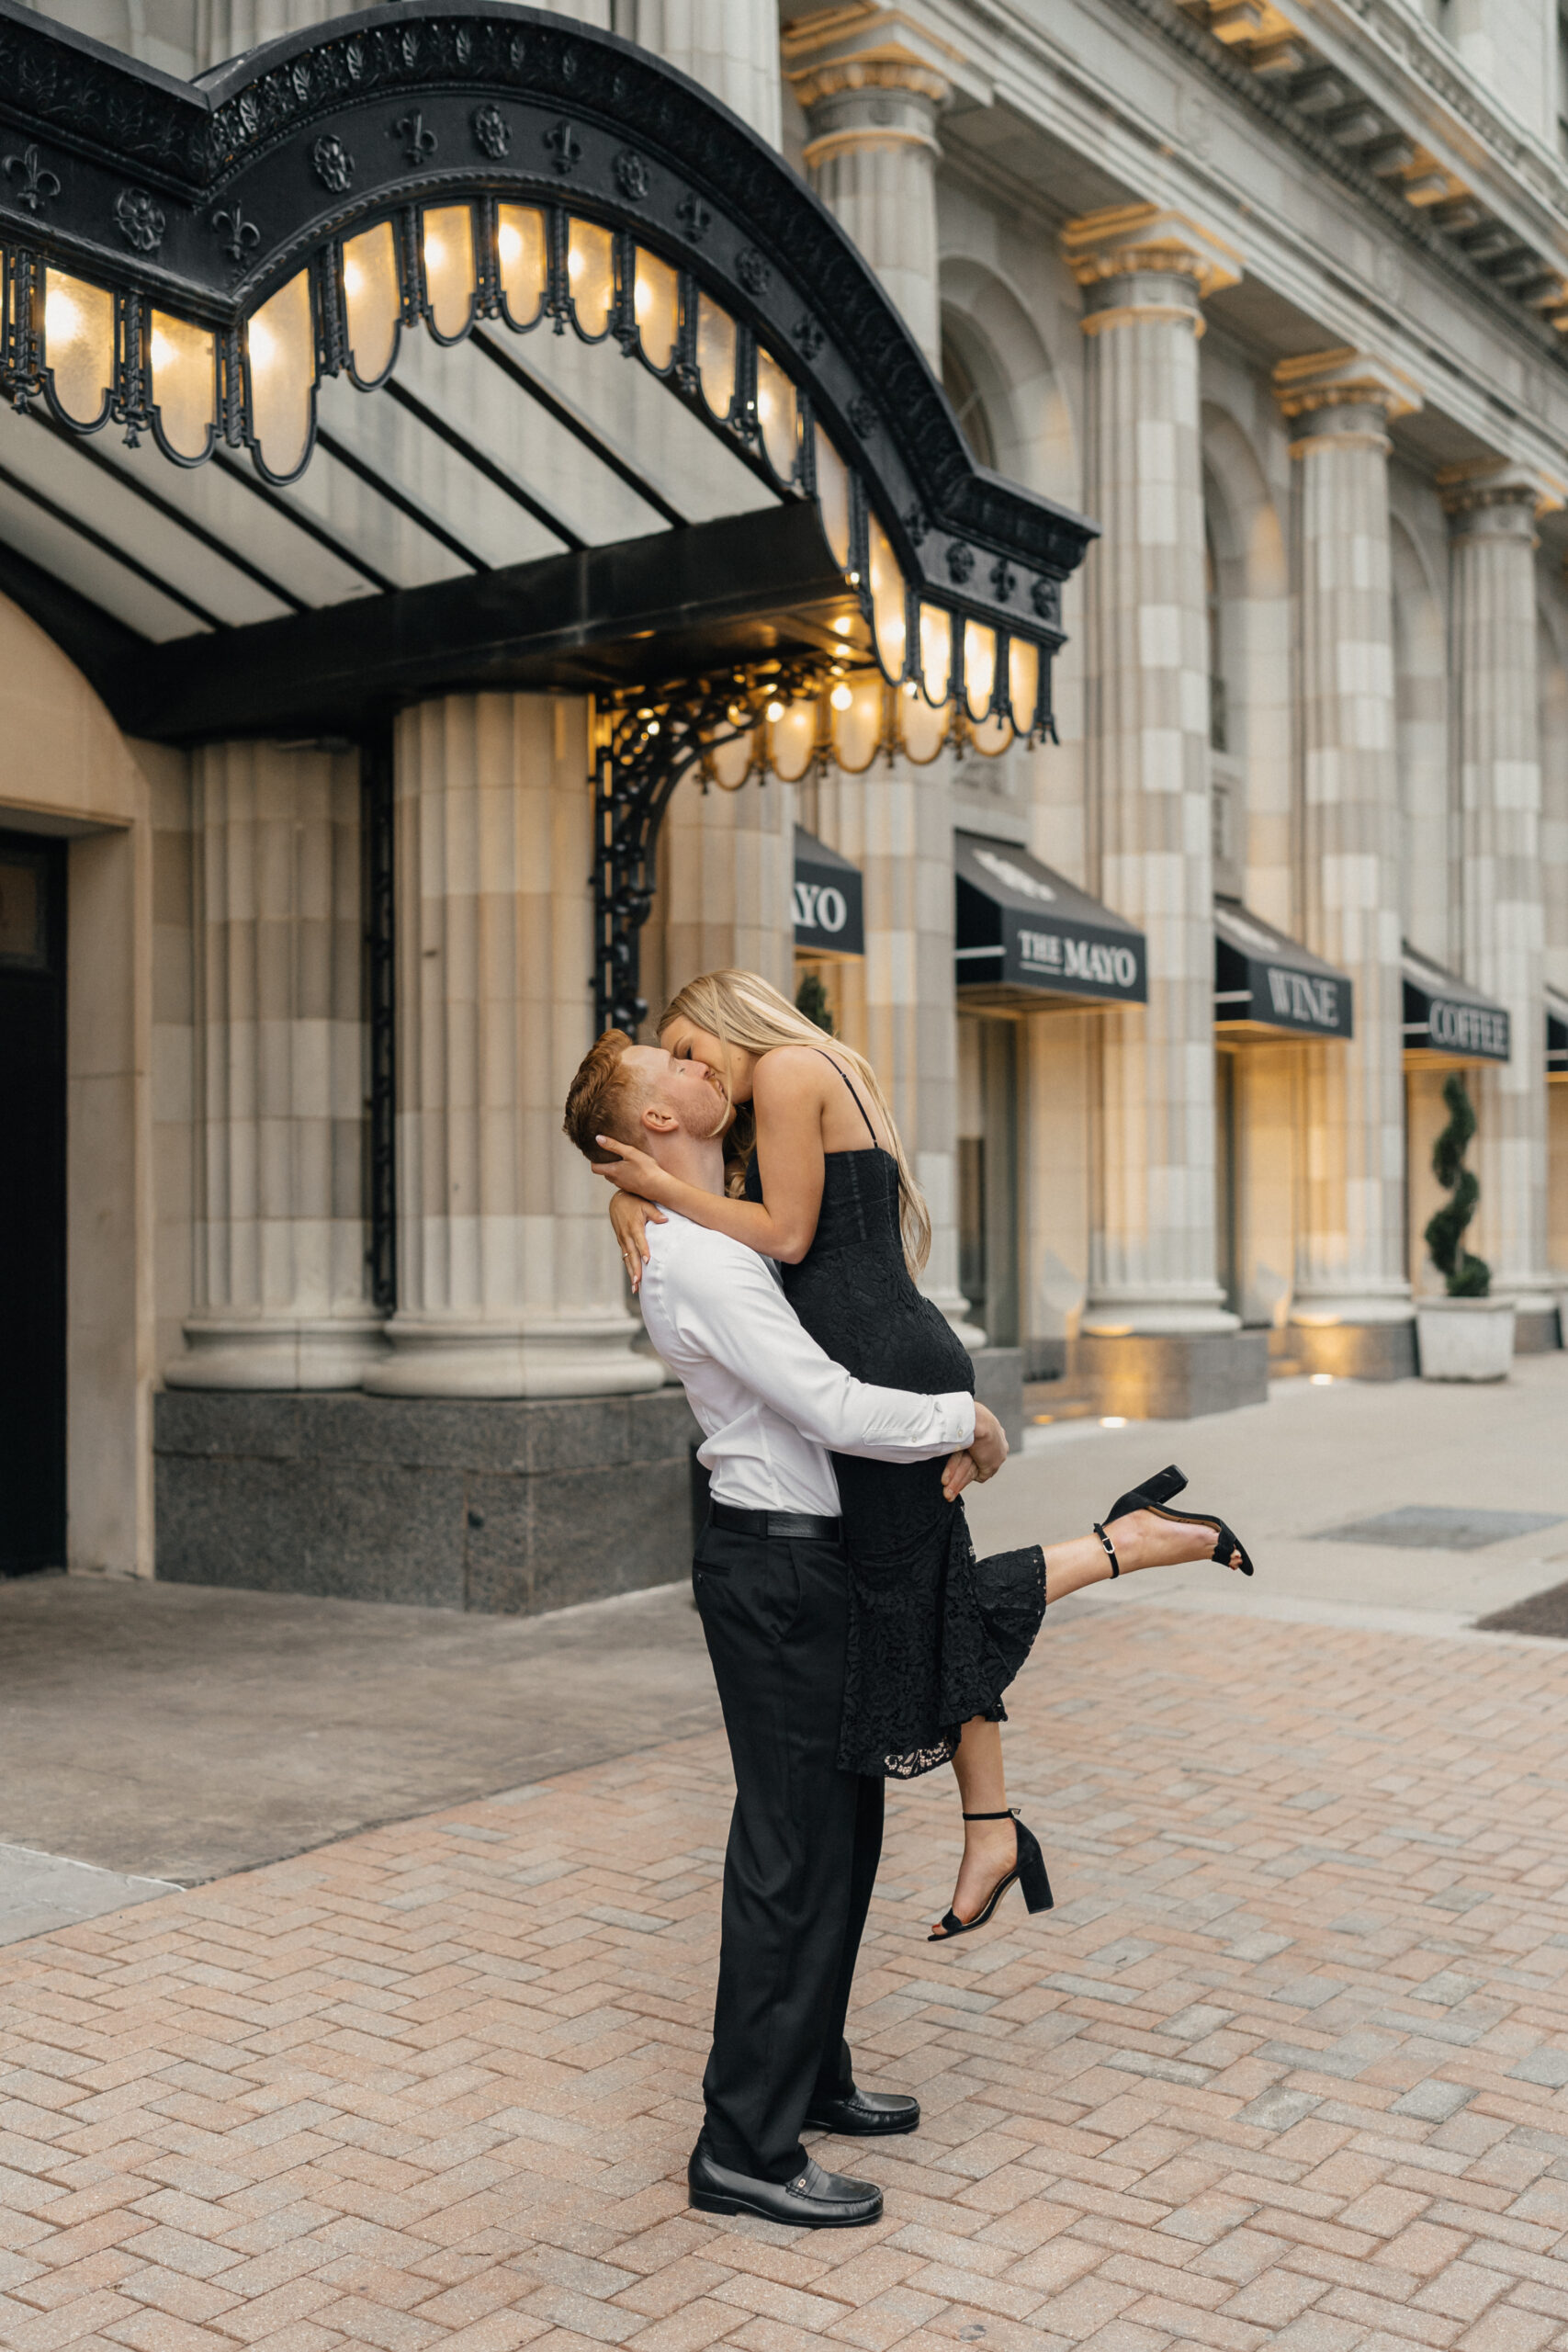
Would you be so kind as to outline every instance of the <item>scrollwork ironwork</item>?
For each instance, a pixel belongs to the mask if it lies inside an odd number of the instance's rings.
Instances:
[[[805,658],[748,665],[651,689],[623,691],[609,703],[607,736],[598,753],[595,782],[594,967],[595,1035],[613,1025],[635,1035],[649,1008],[638,993],[641,931],[654,902],[658,841],[666,809],[676,786],[709,752],[762,727],[768,704],[800,699],[819,690],[823,664]]]

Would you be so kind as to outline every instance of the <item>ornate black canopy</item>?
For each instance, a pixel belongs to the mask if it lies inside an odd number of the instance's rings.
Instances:
[[[863,766],[880,749],[930,759],[954,730],[989,752],[1047,729],[1062,582],[1081,560],[1093,526],[976,464],[933,372],[875,277],[831,216],[768,143],[693,82],[631,43],[503,0],[399,0],[268,44],[186,85],[0,0],[0,385],[22,421],[0,416],[0,584],[67,647],[129,729],[174,741],[340,732],[366,744],[377,906],[387,908],[388,722],[399,703],[451,690],[558,685],[601,696],[595,898],[598,1015],[637,1023],[637,933],[652,899],[658,824],[678,779],[717,747],[783,775],[811,756]],[[389,1228],[389,994],[377,982],[378,1247]],[[594,345],[629,367],[611,396],[584,376]],[[389,932],[373,923],[386,980]]]
[[[720,305],[741,331],[730,435],[755,447],[758,352],[792,379],[803,416],[794,493],[815,491],[814,424],[847,464],[859,520],[849,571],[869,589],[864,528],[880,521],[913,598],[1052,648],[1059,639],[1059,582],[1082,557],[1090,526],[974,463],[931,369],[874,277],[833,219],[767,143],[688,79],[623,40],[496,0],[400,0],[265,46],[187,85],[0,1],[0,235],[7,253],[3,381],[13,399],[52,398],[39,286],[45,264],[116,296],[116,378],[102,421],[157,430],[147,358],[152,309],[215,332],[219,371],[214,446],[258,445],[244,322],[304,268],[310,272],[319,374],[326,379],[349,365],[340,260],[344,240],[382,220],[395,226],[402,325],[433,322],[416,223],[442,201],[471,205],[476,245],[474,300],[458,334],[507,310],[495,238],[498,204],[540,207],[549,226],[546,312],[566,313],[568,219],[603,222],[617,238],[617,289],[607,330],[629,348],[637,341],[630,274],[634,244],[676,268],[682,289],[681,338],[662,372],[679,397],[695,401],[696,291]]]

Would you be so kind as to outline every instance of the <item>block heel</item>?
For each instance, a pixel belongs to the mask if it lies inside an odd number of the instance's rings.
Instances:
[[[1014,1865],[995,1885],[981,1910],[969,1921],[961,1920],[950,1907],[940,1926],[928,1936],[928,1941],[944,1941],[988,1924],[1007,1890],[1017,1883],[1023,1894],[1028,1911],[1032,1914],[1055,1907],[1043,1852],[1032,1831],[1019,1819],[1015,1808],[998,1813],[963,1815],[964,1820],[1013,1820],[1018,1848]]]

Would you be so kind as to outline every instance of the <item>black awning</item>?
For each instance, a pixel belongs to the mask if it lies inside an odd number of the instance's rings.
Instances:
[[[794,940],[796,950],[817,956],[860,956],[864,955],[863,884],[860,868],[797,825],[794,836]]]
[[[959,831],[954,838],[956,899],[956,986],[961,1001],[1037,1009],[1059,999],[1066,1004],[1147,1001],[1145,939],[1135,928],[1014,844]]]
[[[1353,986],[1350,978],[1232,899],[1215,901],[1215,1027],[1245,1034],[1259,1032],[1348,1039],[1353,1035]]]
[[[1404,999],[1404,1041],[1405,1058],[1448,1065],[1463,1062],[1507,1062],[1511,1057],[1509,1012],[1405,943],[1403,949]]]
[[[1546,992],[1546,1068],[1549,1080],[1568,1080],[1568,996],[1549,989]]]

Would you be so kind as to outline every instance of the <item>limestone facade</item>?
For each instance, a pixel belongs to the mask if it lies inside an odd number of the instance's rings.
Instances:
[[[1102,536],[1066,593],[1055,743],[728,790],[691,776],[671,805],[642,971],[653,1004],[698,970],[738,962],[792,988],[791,836],[799,822],[863,869],[866,954],[826,974],[836,1019],[882,1071],[933,1211],[930,1291],[957,1325],[1116,1409],[1225,1404],[1256,1392],[1262,1358],[1377,1377],[1414,1368],[1413,1301],[1438,1285],[1422,1244],[1443,1069],[1406,1058],[1404,943],[1508,1013],[1511,1058],[1470,1069],[1483,1206],[1472,1241],[1520,1306],[1522,1342],[1557,1345],[1568,1270],[1568,1089],[1545,1069],[1548,991],[1568,998],[1568,288],[1551,258],[1568,236],[1555,8],[1546,0],[1452,0],[1441,28],[1406,0],[1281,0],[1267,8],[1109,0],[996,10],[935,0],[581,0],[568,12],[657,50],[774,141],[861,246],[931,360],[980,461],[1093,516]],[[70,1560],[79,1567],[151,1573],[156,1555],[150,1424],[160,1387],[467,1403],[636,1396],[655,1389],[594,1186],[558,1136],[563,1086],[589,1039],[590,711],[581,695],[458,695],[405,710],[395,736],[398,1300],[378,1307],[367,1262],[366,879],[358,762],[339,747],[221,743],[178,754],[125,741],[52,644],[0,605],[0,829],[70,835]],[[954,830],[1026,852],[1138,926],[1148,943],[1148,1004],[1106,1010],[976,1009],[954,990]],[[1349,1040],[1215,1034],[1214,899],[1235,902],[1348,978],[1355,999]],[[325,0],[73,0],[52,14],[183,74],[330,14]],[[447,355],[428,351],[415,380],[436,400]]]

